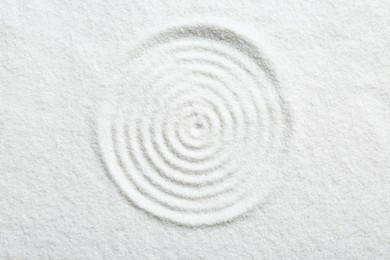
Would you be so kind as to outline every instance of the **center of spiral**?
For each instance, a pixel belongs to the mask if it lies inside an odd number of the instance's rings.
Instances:
[[[206,134],[207,134],[207,130],[206,123],[199,115],[196,115],[191,121],[189,125],[190,131],[195,137],[200,137]]]
[[[200,122],[196,122],[195,124],[195,128],[199,129],[200,130],[204,128],[204,125]]]

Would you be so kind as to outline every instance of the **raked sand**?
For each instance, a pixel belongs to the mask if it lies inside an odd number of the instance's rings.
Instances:
[[[0,5],[0,259],[377,259],[390,259],[390,19],[390,4],[379,1],[360,1],[351,3],[262,1],[230,1],[211,3],[207,1],[164,1],[52,2],[4,1]]]

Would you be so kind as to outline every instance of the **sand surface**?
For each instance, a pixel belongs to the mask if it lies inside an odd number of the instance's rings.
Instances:
[[[325,2],[301,1],[126,1],[6,1],[0,3],[0,259],[390,259],[390,4],[383,1]]]

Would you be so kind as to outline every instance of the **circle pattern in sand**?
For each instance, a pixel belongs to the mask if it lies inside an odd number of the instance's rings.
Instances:
[[[99,141],[103,160],[115,182],[121,190],[134,204],[157,217],[190,226],[211,225],[231,220],[247,211],[268,195],[276,180],[274,174],[267,168],[283,147],[285,134],[288,130],[287,111],[282,101],[279,85],[270,63],[251,36],[225,24],[196,22],[165,28],[142,41],[133,49],[131,60],[134,65],[134,88],[139,88],[142,94],[137,102],[120,111],[106,108],[99,121]]]

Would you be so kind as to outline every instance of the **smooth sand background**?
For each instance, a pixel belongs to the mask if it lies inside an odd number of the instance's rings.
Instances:
[[[0,9],[0,259],[13,259],[234,259],[390,259],[390,26],[390,4],[380,0],[347,2],[277,1],[220,1],[214,4],[207,1],[101,1],[1,1]],[[110,179],[98,155],[95,118],[100,103],[109,100],[132,99],[131,78],[122,77],[121,70],[129,65],[127,58],[132,46],[149,31],[178,20],[211,17],[241,22],[255,28],[270,52],[283,80],[283,92],[291,107],[294,128],[294,137],[281,171],[280,192],[270,203],[263,205],[230,223],[209,227],[189,228],[162,221],[133,206],[119,191]]]

